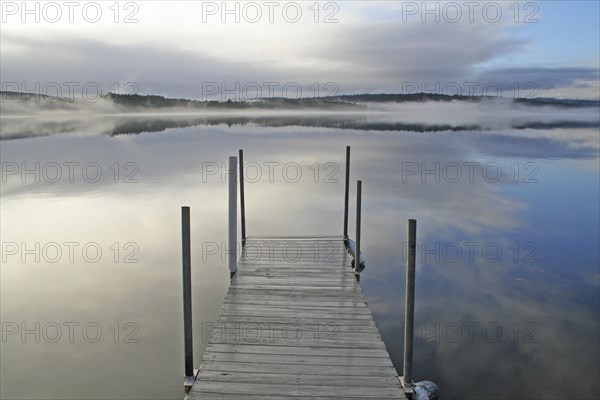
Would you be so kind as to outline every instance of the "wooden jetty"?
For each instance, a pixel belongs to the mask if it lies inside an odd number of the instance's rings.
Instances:
[[[360,211],[361,183],[357,184],[356,243],[348,238],[349,147],[346,149],[346,188],[343,236],[246,237],[243,179],[240,179],[242,227],[242,250],[238,263],[236,251],[237,225],[236,157],[230,158],[229,249],[230,286],[198,370],[193,368],[191,314],[189,208],[182,209],[186,388],[188,400],[235,399],[436,399],[440,397],[419,397],[426,389],[412,382],[411,376],[399,377],[392,363],[361,290],[359,277],[364,264],[360,251]],[[412,328],[404,350],[412,363]],[[243,153],[239,151],[239,172],[243,178]],[[405,370],[410,374],[411,368],[405,356]],[[412,286],[414,291],[414,261]],[[412,253],[414,259],[414,234]],[[412,309],[408,314],[412,318]]]
[[[218,318],[215,329],[204,354],[197,379],[188,395],[189,399],[267,398],[272,399],[308,398],[379,399],[406,399],[402,387],[353,272],[343,237],[334,238],[248,238],[235,274]]]

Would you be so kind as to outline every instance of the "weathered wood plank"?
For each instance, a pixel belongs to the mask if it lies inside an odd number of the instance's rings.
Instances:
[[[245,372],[235,372],[207,371],[200,376],[199,380],[213,382],[259,383],[267,381],[274,384],[283,385],[310,385],[319,386],[331,384],[331,378],[327,376],[311,374],[283,374],[267,373]],[[352,387],[376,387],[394,385],[398,378],[387,376],[345,376],[337,379],[337,383]]]
[[[289,385],[276,384],[268,381],[257,383],[217,382],[198,380],[194,386],[193,390],[197,392],[203,390],[209,393],[225,393],[242,395],[251,394],[259,394],[268,396],[275,395],[302,396],[321,396],[325,395],[331,398],[345,398],[352,395],[359,395],[363,398],[390,399],[396,399],[399,393],[399,389],[394,388],[392,385],[380,387],[357,387],[343,386],[343,381],[339,386],[331,385],[323,386],[325,385],[316,386],[295,384]]]
[[[385,349],[375,349],[353,348],[348,349],[330,348],[322,348],[310,347],[300,348],[296,346],[280,346],[258,345],[242,345],[220,344],[209,344],[205,350],[214,353],[220,352],[225,353],[237,352],[235,353],[258,354],[298,355],[300,350],[304,356],[310,356],[367,357],[376,358],[378,357],[385,358],[389,357]]]
[[[351,366],[358,367],[392,367],[391,361],[387,358],[375,357],[328,357],[324,356],[314,357],[308,357],[302,354],[296,355],[276,355],[254,354],[228,353],[218,353],[206,352],[204,362],[216,361],[233,363],[272,364],[282,364],[322,366],[342,366],[347,367]]]
[[[367,320],[357,320],[352,318],[343,320],[339,319],[311,319],[287,317],[287,318],[268,316],[255,317],[236,315],[232,315],[228,316],[221,316],[214,325],[217,325],[223,323],[232,323],[249,324],[253,323],[264,324],[277,324],[284,325],[295,324],[307,330],[309,330],[315,326],[327,327],[333,325],[338,326],[359,327],[370,327],[364,323]]]
[[[229,318],[227,320],[223,319],[214,323],[206,325],[206,328],[214,331],[218,324],[228,324],[240,327],[255,324],[266,329],[285,329],[291,323],[295,323],[301,330],[312,333],[316,331],[321,332],[330,332],[334,323],[326,320],[321,321],[291,320],[287,322],[273,318],[269,320],[264,319],[258,320],[248,317],[238,316]],[[335,321],[335,329],[339,332],[373,332],[378,333],[377,327],[372,324],[366,324],[351,320]]]
[[[306,314],[313,314],[324,315],[332,313],[340,314],[350,314],[354,315],[358,314],[371,317],[369,310],[366,306],[358,307],[318,306],[304,303],[293,306],[292,305],[282,306],[270,304],[269,305],[263,304],[260,305],[261,312],[265,311],[269,315],[275,315],[278,313],[282,313],[285,315],[293,314],[298,316]],[[253,312],[257,309],[256,305],[237,302],[227,303],[228,309],[232,312],[244,313],[245,312]]]
[[[295,303],[299,301],[320,304],[334,303],[342,305],[345,304],[367,304],[367,302],[359,296],[345,297],[340,297],[336,299],[329,296],[325,296],[321,297],[317,296],[304,296],[299,294],[281,293],[267,295],[267,294],[237,290],[232,290],[225,296],[225,301],[237,301],[237,300],[250,302],[255,301],[277,302],[278,303],[287,301],[288,302],[292,301]]]
[[[337,300],[331,300],[330,298],[300,297],[295,297],[291,300],[283,296],[269,296],[257,294],[248,294],[234,293],[232,292],[227,295],[224,301],[225,303],[229,302],[233,303],[240,302],[244,304],[269,304],[283,306],[299,304],[310,304],[316,306],[322,306],[355,307],[362,306],[367,307],[367,301],[355,299],[347,300],[343,299]]]
[[[332,365],[296,364],[275,363],[277,364],[260,363],[226,362],[210,360],[210,362],[202,363],[199,368],[200,372],[207,371],[221,371],[226,372],[230,371],[249,372],[274,373],[295,373],[299,374],[306,373],[333,376],[331,377],[344,376],[395,376],[397,375],[393,367],[387,366],[368,366],[368,367],[357,365]]]
[[[384,343],[373,341],[376,339],[376,335],[369,337],[350,339],[346,338],[342,341],[337,339],[335,334],[323,334],[318,338],[303,338],[297,339],[290,336],[296,333],[289,333],[290,337],[276,335],[272,338],[268,337],[264,334],[260,335],[231,333],[226,335],[222,332],[217,332],[211,338],[211,343],[236,344],[268,344],[272,346],[286,346],[295,345],[299,347],[328,348],[351,348],[355,347],[368,348],[378,348],[385,349]]]
[[[230,294],[247,294],[258,295],[263,294],[266,296],[274,295],[279,296],[284,296],[296,298],[332,297],[336,297],[346,299],[359,299],[364,300],[363,296],[358,292],[346,291],[342,293],[322,289],[303,292],[288,290],[275,289],[263,290],[257,292],[253,289],[246,288],[242,286],[236,286],[238,287],[228,289]]]

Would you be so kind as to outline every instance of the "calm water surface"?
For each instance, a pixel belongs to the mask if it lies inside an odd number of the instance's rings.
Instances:
[[[415,378],[438,382],[445,399],[598,399],[599,350],[599,133],[597,128],[516,130],[501,126],[480,132],[406,132],[315,127],[205,124],[130,135],[106,135],[115,121],[107,117],[102,125],[80,120],[69,128],[20,128],[22,138],[1,141],[2,172],[1,232],[2,240],[1,295],[2,341],[0,395],[4,399],[182,399],[183,349],[180,255],[180,206],[191,206],[195,355],[198,364],[229,283],[224,243],[227,239],[227,187],[223,163],[240,148],[245,149],[247,226],[249,235],[342,234],[344,146],[352,146],[352,181],[363,180],[363,248],[368,264],[360,283],[397,369],[401,374],[406,222],[410,217],[418,219]],[[435,118],[461,124],[460,117],[450,113]],[[38,162],[40,174],[22,172],[24,168],[35,170]],[[354,213],[354,183],[350,212]]]

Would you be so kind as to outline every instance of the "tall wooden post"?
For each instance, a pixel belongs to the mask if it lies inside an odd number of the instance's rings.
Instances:
[[[241,223],[241,234],[242,246],[245,245],[246,237],[245,212],[245,203],[244,180],[244,168],[243,155],[243,151],[241,148],[239,151],[239,175],[240,197],[240,201]]]
[[[356,248],[354,260],[354,266],[355,276],[358,282],[360,279],[361,251],[361,207],[362,185],[362,181],[358,179],[357,184],[357,190],[356,213]]]
[[[408,223],[408,244],[406,270],[406,286],[404,336],[403,385],[412,385],[412,380],[413,343],[414,317],[415,283],[416,236],[417,221],[414,219],[409,219]]]
[[[188,386],[189,380],[194,378],[193,357],[192,311],[191,275],[191,245],[190,222],[190,207],[184,206],[181,210],[182,242],[182,259],[183,281],[183,300],[184,322],[184,343],[185,365],[185,374],[186,380],[185,385]]]
[[[229,209],[228,218],[229,222],[228,233],[228,247],[227,251],[230,274],[230,279],[232,279],[237,270],[237,159],[234,155],[229,158],[229,168],[227,172],[229,188]]]
[[[345,190],[344,213],[344,229],[343,234],[344,240],[348,240],[348,223],[349,201],[349,195],[350,173],[350,146],[346,146],[346,160],[345,183]]]

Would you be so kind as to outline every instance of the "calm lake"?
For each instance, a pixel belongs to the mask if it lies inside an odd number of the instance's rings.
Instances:
[[[402,370],[406,220],[418,219],[414,380],[432,380],[440,386],[444,399],[594,399],[599,397],[600,352],[599,189],[599,117],[597,109],[526,108],[500,112],[474,105],[416,105],[360,115],[301,114],[255,117],[167,115],[2,119],[1,266],[1,318],[2,324],[0,397],[7,399],[183,399],[183,334],[180,225],[180,206],[191,206],[195,364],[199,362],[228,286],[226,160],[243,148],[246,165],[246,219],[248,235],[342,235],[346,145],[352,146],[350,213],[354,215],[356,179],[363,181],[362,248],[368,262],[360,284],[398,372]],[[417,132],[399,128],[397,123],[423,123],[444,127]],[[515,122],[536,122],[535,129],[514,129]],[[478,124],[483,130],[452,130],[452,126]],[[354,237],[354,217],[349,228]]]

